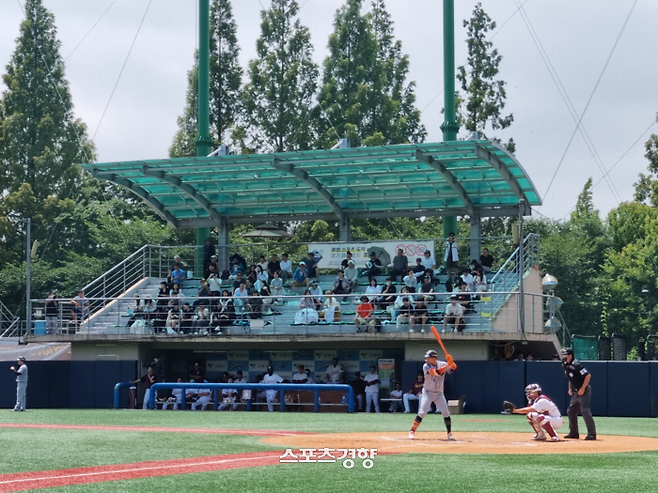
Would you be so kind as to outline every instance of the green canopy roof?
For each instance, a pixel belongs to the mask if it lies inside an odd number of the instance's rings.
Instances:
[[[126,187],[155,209],[163,217],[176,227],[202,227],[225,223],[301,220],[443,215],[517,216],[520,200],[525,200],[524,213],[529,214],[531,205],[541,205],[539,194],[516,158],[497,144],[486,141],[458,141],[454,142],[262,154],[85,164],[80,165],[94,176]]]

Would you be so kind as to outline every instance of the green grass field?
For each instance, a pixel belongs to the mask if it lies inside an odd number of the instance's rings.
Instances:
[[[452,492],[579,492],[656,491],[658,487],[658,452],[576,455],[523,455],[417,454],[377,456],[372,470],[359,466],[347,470],[339,464],[286,464],[204,473],[187,474],[52,488],[46,491],[61,492],[149,492],[190,491],[271,492],[276,491],[307,492],[406,492],[443,491]],[[0,441],[5,451],[0,460],[0,474],[204,456],[283,449],[260,443],[257,436],[191,434],[176,432],[142,432],[99,430],[29,429],[4,427],[0,431]],[[414,415],[394,414],[335,414],[243,412],[228,413],[90,410],[30,410],[25,413],[2,412],[0,423],[61,424],[281,430],[331,433],[336,432],[407,431]],[[453,416],[453,431],[456,436],[462,431],[513,431],[531,433],[523,416],[479,415]],[[654,419],[600,418],[596,419],[599,434],[658,437],[658,421]],[[440,416],[427,416],[419,431],[444,431],[443,421]],[[499,422],[478,422],[471,419],[495,419]]]

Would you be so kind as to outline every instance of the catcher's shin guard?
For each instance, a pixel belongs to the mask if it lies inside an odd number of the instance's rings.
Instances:
[[[546,432],[550,437],[557,437],[557,434],[553,428],[550,422],[541,420],[544,422],[540,425]]]

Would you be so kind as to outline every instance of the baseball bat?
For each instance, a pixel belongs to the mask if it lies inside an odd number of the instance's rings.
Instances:
[[[445,355],[448,356],[448,353],[445,347],[437,330],[434,326],[431,326],[431,329],[436,339],[439,343]]]

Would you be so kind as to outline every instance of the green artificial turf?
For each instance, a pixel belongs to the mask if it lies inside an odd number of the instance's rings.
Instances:
[[[354,469],[346,469],[340,464],[290,464],[79,485],[47,489],[52,492],[182,491],[215,492],[300,491],[353,493],[374,492],[420,492],[441,490],[451,492],[508,492],[515,490],[530,492],[578,492],[657,491],[658,484],[658,452],[564,455],[413,454],[376,456],[373,469],[365,470],[358,459]],[[0,444],[9,452],[0,456],[0,473],[31,471],[227,454],[286,448],[261,444],[257,436],[163,432],[0,428]],[[163,427],[285,430],[327,433],[338,432],[393,432],[408,431],[414,414],[338,414],[243,412],[188,412],[89,410],[30,410],[24,413],[0,413],[0,422]],[[460,431],[507,431],[531,433],[524,416],[492,415],[453,415],[453,432],[458,439]],[[658,437],[658,420],[649,418],[619,418],[595,417],[599,434]],[[445,431],[441,415],[428,415],[419,429],[419,437],[425,431]],[[567,424],[560,431],[566,434]]]

